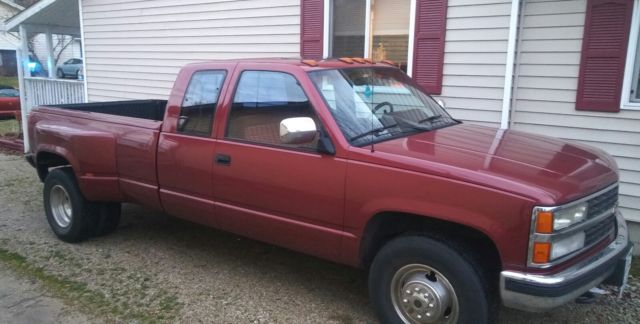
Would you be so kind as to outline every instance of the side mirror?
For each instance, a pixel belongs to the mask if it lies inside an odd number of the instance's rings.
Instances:
[[[189,118],[188,116],[179,116],[177,125],[177,129],[180,133],[181,132],[183,131],[186,124]]]
[[[438,104],[439,105],[443,108],[446,108],[446,106],[445,102],[441,99],[437,99],[436,101]]]
[[[280,126],[280,141],[285,144],[301,144],[308,143],[314,140],[318,132],[314,120],[308,117],[297,117],[293,118],[288,118],[281,121]]]

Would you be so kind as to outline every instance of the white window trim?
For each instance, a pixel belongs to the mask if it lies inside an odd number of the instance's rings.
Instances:
[[[323,33],[323,58],[329,58],[330,56],[331,49],[330,49],[332,17],[332,0],[324,0]],[[410,0],[410,9],[409,32],[407,66],[407,75],[412,76],[415,33],[416,5],[416,0]],[[365,45],[364,53],[365,57],[370,57],[369,49],[371,45],[371,0],[367,0],[366,5],[368,9],[366,13],[365,30]]]
[[[640,0],[634,0],[634,7],[632,15],[631,29],[630,31],[627,55],[625,67],[624,75],[620,108],[622,109],[635,110],[640,110],[640,102],[630,102],[630,94],[633,81],[634,68],[635,66],[636,52],[638,49],[638,38],[640,30]]]

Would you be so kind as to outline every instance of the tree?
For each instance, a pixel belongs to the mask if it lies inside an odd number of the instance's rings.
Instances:
[[[53,63],[54,68],[58,65],[61,57],[65,50],[72,44],[74,40],[74,36],[54,34],[52,36],[52,46],[54,62]],[[35,34],[30,36],[28,40],[28,47],[29,53],[33,60],[39,64],[45,69],[47,68],[47,64],[42,64],[43,60],[37,54],[35,46],[36,38],[39,34]],[[43,58],[45,63],[47,58]]]

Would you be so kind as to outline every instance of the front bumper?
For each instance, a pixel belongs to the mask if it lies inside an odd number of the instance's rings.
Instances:
[[[621,213],[617,212],[618,237],[614,241],[596,255],[580,262],[558,273],[551,275],[543,275],[512,271],[502,271],[500,277],[500,291],[503,304],[508,307],[528,311],[543,311],[551,309],[573,300],[587,291],[611,277],[620,277],[624,275],[619,273],[620,265],[631,251],[632,245],[629,240],[627,226]],[[615,278],[615,281],[620,281],[620,278]]]

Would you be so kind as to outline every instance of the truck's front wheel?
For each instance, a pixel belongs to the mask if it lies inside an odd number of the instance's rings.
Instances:
[[[370,269],[369,284],[370,298],[382,323],[486,323],[489,319],[489,298],[481,274],[468,259],[462,256],[458,251],[447,245],[427,237],[417,236],[409,236],[395,239],[386,244],[376,256]]]
[[[90,233],[90,229],[95,226],[96,213],[97,211],[96,205],[85,200],[76,182],[75,176],[70,168],[59,168],[51,171],[46,177],[44,187],[44,206],[48,222],[54,233],[57,237],[66,242],[78,242],[88,237]]]

